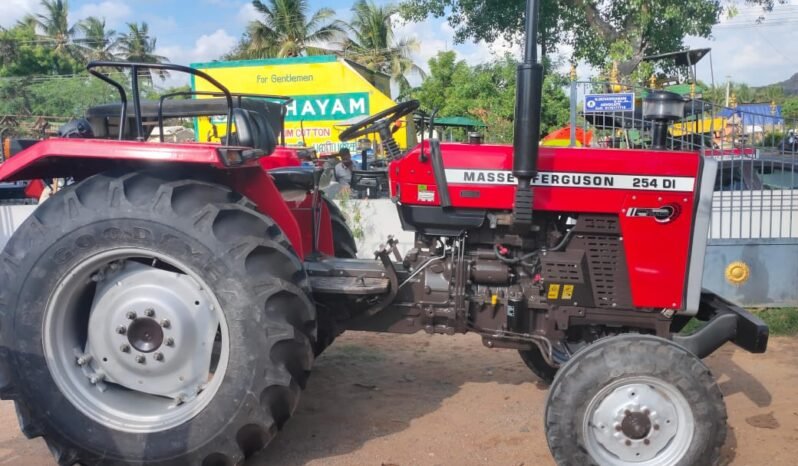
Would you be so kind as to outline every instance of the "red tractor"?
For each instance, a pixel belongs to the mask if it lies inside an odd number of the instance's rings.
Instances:
[[[237,465],[266,446],[293,413],[316,356],[343,330],[438,334],[479,333],[487,347],[517,349],[532,370],[551,385],[544,426],[554,460],[563,465],[701,465],[715,463],[726,435],[726,414],[721,392],[702,359],[729,340],[752,353],[766,350],[768,330],[761,320],[700,288],[716,166],[695,152],[538,147],[542,70],[536,56],[537,1],[528,1],[525,62],[519,68],[514,146],[426,142],[403,155],[391,137],[391,123],[417,110],[417,102],[405,102],[347,129],[342,139],[378,132],[392,161],[389,168],[390,191],[405,229],[415,231],[415,246],[402,258],[392,240],[370,260],[354,258],[354,243],[337,210],[321,195],[318,170],[301,167],[294,151],[277,146],[271,109],[258,109],[203,73],[183,67],[114,63],[131,70],[132,116],[123,86],[90,66],[92,72],[119,89],[122,100],[111,115],[95,111],[90,130],[78,126],[71,136],[32,143],[0,166],[0,181],[62,178],[67,186],[41,204],[10,241],[0,257],[0,396],[15,401],[21,428],[28,437],[43,437],[60,464]],[[153,121],[138,91],[138,75],[152,67],[185,71],[216,84],[228,119],[222,143],[144,143]],[[647,118],[666,123],[679,108],[679,99],[660,93],[646,102]],[[707,323],[691,336],[678,333],[694,317]],[[203,99],[193,99],[186,111],[202,114]]]

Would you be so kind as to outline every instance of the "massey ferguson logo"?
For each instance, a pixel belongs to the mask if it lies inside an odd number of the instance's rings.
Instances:
[[[469,183],[492,184],[517,184],[515,177],[510,172],[478,171],[465,171],[463,174],[464,182]],[[447,177],[449,171],[447,169]]]
[[[636,175],[618,175],[587,173],[550,172],[539,172],[532,181],[533,186],[551,187],[596,188],[688,192],[692,192],[695,184],[695,179],[690,177],[667,177]],[[460,169],[445,169],[448,184],[516,185],[518,180],[509,171]]]

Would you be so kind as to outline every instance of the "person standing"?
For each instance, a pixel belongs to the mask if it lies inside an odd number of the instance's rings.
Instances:
[[[338,155],[340,162],[334,167],[335,178],[338,183],[347,187],[350,186],[352,178],[353,164],[350,151],[348,148],[341,148]]]

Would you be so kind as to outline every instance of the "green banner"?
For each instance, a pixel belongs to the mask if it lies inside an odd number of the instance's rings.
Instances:
[[[338,121],[345,120],[355,117],[369,115],[370,108],[369,93],[365,92],[358,93],[332,94],[322,95],[300,96],[294,97],[294,101],[287,105],[286,121]]]

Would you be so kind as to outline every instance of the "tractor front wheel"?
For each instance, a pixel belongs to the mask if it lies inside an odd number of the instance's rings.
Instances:
[[[550,449],[558,465],[669,466],[710,465],[716,463],[726,435],[726,411],[720,390],[707,367],[698,358],[673,342],[657,337],[635,334],[604,338],[575,354],[559,371],[550,389],[545,415],[545,429]]]
[[[144,171],[119,175],[101,174],[64,189],[40,206],[17,231],[0,258],[0,395],[15,401],[22,430],[30,438],[42,436],[60,464],[200,464],[208,466],[238,464],[266,446],[294,411],[312,365],[316,320],[304,267],[273,220],[251,209],[249,202],[223,185],[187,178],[175,172]]]

